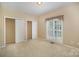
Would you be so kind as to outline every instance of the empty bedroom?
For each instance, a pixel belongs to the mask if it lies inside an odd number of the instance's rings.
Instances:
[[[0,57],[79,57],[79,2],[0,2]]]

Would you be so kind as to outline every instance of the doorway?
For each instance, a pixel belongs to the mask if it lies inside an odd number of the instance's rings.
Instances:
[[[6,42],[7,44],[11,43],[15,43],[15,19],[10,18],[6,18],[5,23],[6,21],[5,25],[6,23],[6,29],[5,27],[6,31]]]
[[[25,31],[26,33],[25,27],[25,23],[24,19],[20,18],[16,18],[10,17],[11,18],[7,17],[4,17],[4,43],[5,45],[11,43],[18,43],[23,41],[26,40],[26,34]]]
[[[32,21],[27,21],[27,39],[32,39]]]
[[[63,41],[63,29],[64,29],[63,25],[64,27],[63,20],[58,18],[56,18],[46,21],[46,36],[48,40],[52,42],[61,43],[62,45]]]
[[[18,43],[26,40],[26,24],[24,19],[16,19],[15,22],[15,34],[16,38],[15,36],[16,43]]]
[[[16,19],[12,17],[8,18],[10,17],[4,17],[4,44],[9,43],[18,43],[28,39],[36,39],[37,37],[37,21],[24,21],[26,20],[19,18],[21,19],[17,18]]]

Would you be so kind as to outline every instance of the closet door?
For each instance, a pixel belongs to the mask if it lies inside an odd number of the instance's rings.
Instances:
[[[32,39],[32,21],[27,21],[27,39]]]
[[[6,41],[7,45],[9,43],[15,43],[15,19],[10,18],[6,18]]]
[[[15,22],[15,27],[16,39],[16,43],[22,42],[22,41],[26,40],[26,27],[25,20],[21,19],[17,19]]]

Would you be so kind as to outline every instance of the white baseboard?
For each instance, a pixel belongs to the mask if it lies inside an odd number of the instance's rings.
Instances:
[[[64,46],[77,49],[79,50],[79,48],[66,44],[64,44]]]
[[[16,43],[21,43],[19,42],[28,41],[26,40],[22,40],[20,41],[16,41]]]
[[[6,44],[4,42],[0,42],[0,48],[2,48],[6,47]]]

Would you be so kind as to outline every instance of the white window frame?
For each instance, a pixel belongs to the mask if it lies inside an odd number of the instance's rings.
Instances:
[[[51,41],[59,43],[63,43],[63,29],[64,23],[63,25],[63,20],[61,20],[57,18],[53,19],[52,19],[48,21],[46,21],[46,36],[49,41]],[[55,28],[55,26],[53,26],[52,32],[53,30],[53,35],[55,35],[54,32],[57,31],[61,32],[61,37],[49,36],[48,31],[48,27],[49,21],[52,21],[54,23],[52,24],[55,25],[55,21],[59,21],[60,22],[59,25],[62,25],[61,28],[62,26],[61,30],[57,30],[53,28]],[[58,34],[59,34],[59,33],[58,32]],[[57,35],[56,34],[56,36],[57,36]]]

